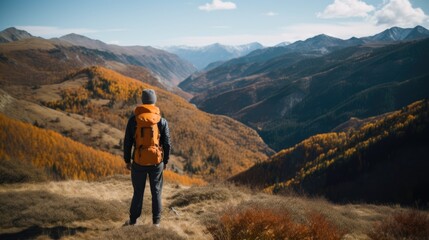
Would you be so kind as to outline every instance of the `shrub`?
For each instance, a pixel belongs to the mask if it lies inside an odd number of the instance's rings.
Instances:
[[[395,240],[393,239],[420,240],[429,239],[429,219],[428,214],[415,210],[407,211],[395,214],[376,224],[373,230],[369,233],[369,237],[375,240]]]
[[[170,207],[182,207],[201,202],[205,201],[212,200],[224,201],[233,198],[232,194],[227,188],[209,187],[192,187],[172,196],[171,199],[173,200],[170,205]]]
[[[302,223],[293,220],[290,215],[286,210],[278,210],[263,208],[246,208],[239,210],[229,209],[218,218],[216,222],[209,224],[207,229],[212,235],[215,240],[220,239],[314,239],[333,240],[340,239],[344,234],[338,228],[328,221],[325,217],[318,213],[310,213],[306,222]]]
[[[35,167],[31,164],[23,165],[22,161],[14,160],[6,160],[4,157],[0,156],[0,184],[7,183],[12,183],[35,182],[39,182],[46,181],[48,178],[45,173],[41,170]]]

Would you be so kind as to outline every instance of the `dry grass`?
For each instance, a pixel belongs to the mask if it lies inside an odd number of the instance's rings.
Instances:
[[[150,225],[142,225],[138,226],[129,226],[116,229],[106,232],[94,239],[107,239],[118,240],[141,239],[156,240],[160,239],[177,240],[184,240],[185,238],[179,235],[174,231],[170,229],[166,228],[156,228]]]
[[[24,168],[21,161],[11,160],[0,159],[0,184],[9,183],[13,183],[36,182],[42,182],[47,180],[48,178],[42,170],[32,167],[32,165],[27,165],[29,166]]]
[[[117,201],[103,201],[91,198],[77,197],[67,197],[43,191],[10,191],[12,192],[0,193],[0,225],[0,229],[17,228],[26,228],[34,226],[44,227],[59,226],[72,226],[74,222],[80,222],[92,220],[100,220],[107,223],[109,221],[118,221],[123,219],[125,215],[123,211],[123,205]],[[100,228],[106,228],[100,224]]]
[[[236,231],[250,228],[254,232],[261,232],[266,239],[272,239],[279,236],[311,236],[315,239],[333,239],[345,232],[343,239],[369,239],[368,232],[378,222],[383,222],[388,217],[404,211],[399,207],[359,204],[335,205],[323,199],[316,199],[299,196],[276,196],[254,192],[250,190],[226,185],[209,185],[201,187],[188,187],[166,182],[163,191],[163,206],[161,228],[156,231],[151,226],[151,216],[150,191],[145,191],[142,216],[134,227],[121,227],[127,218],[132,192],[130,177],[117,175],[90,182],[86,181],[72,181],[8,184],[0,184],[0,240],[7,232],[11,238],[24,235],[35,229],[40,229],[40,233],[31,235],[31,238],[57,239],[59,235],[64,239],[89,239],[93,238],[114,239],[134,239],[142,237],[165,239],[221,239],[227,231],[222,228],[222,221],[229,226],[235,226]],[[250,226],[243,228],[242,221]],[[211,233],[206,227],[214,227]],[[291,230],[282,230],[282,226]]]
[[[288,211],[284,209],[266,208],[265,207],[253,206],[254,207],[236,208],[229,208],[217,219],[208,225],[207,229],[213,236],[215,240],[238,239],[308,239],[339,240],[345,234],[339,228],[329,221],[320,213],[314,212],[307,214],[305,221],[301,222],[293,219]]]
[[[429,239],[429,217],[427,213],[420,212],[415,210],[409,210],[403,212],[397,213],[390,216],[377,223],[374,228],[369,234],[370,237],[375,240],[393,240],[397,239],[410,240],[422,240]]]
[[[228,188],[224,187],[216,187],[211,186],[207,187],[195,187],[184,190],[174,195],[170,199],[173,201],[170,203],[170,207],[183,207],[202,202],[206,202],[211,200],[218,201],[224,201],[232,199],[234,197],[232,192]]]

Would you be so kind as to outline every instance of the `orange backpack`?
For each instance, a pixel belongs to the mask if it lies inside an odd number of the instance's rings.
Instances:
[[[137,124],[135,135],[135,143],[134,160],[137,164],[145,166],[152,165],[156,165],[162,162],[163,155],[162,149],[160,146],[160,132],[158,127],[158,123],[161,119],[160,111],[158,107],[151,105],[144,104],[137,107],[134,112]]]

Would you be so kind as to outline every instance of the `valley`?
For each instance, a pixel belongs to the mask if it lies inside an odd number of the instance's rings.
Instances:
[[[324,35],[320,35],[282,47],[274,47],[257,50],[243,57],[231,60],[211,70],[191,76],[178,85],[183,89],[195,94],[191,101],[204,111],[226,115],[238,120],[255,129],[269,146],[277,151],[291,146],[313,135],[330,131],[338,125],[348,120],[352,117],[365,118],[396,110],[418,100],[428,97],[428,75],[426,64],[429,42],[427,38],[419,38],[405,41],[381,38],[399,30],[411,39],[415,32],[423,31],[429,37],[428,30],[417,27],[413,29],[401,29],[393,28],[371,37],[345,40],[337,39]],[[329,49],[320,53],[321,48]]]
[[[13,27],[0,31],[0,239],[131,239],[137,235],[143,235],[150,239],[325,239],[425,239],[429,234],[427,159],[429,139],[429,73],[426,66],[429,52],[429,31],[421,26],[410,28],[390,28],[376,35],[345,40],[322,34],[303,40],[266,47],[258,43],[236,46],[217,44],[200,47],[177,46],[160,49],[148,46],[118,46],[73,33],[45,40]],[[163,205],[161,230],[150,225],[150,193],[146,189],[143,213],[136,226],[121,227],[127,216],[132,194],[130,175],[122,158],[124,130],[135,107],[140,104],[142,89],[155,89],[162,116],[168,120],[172,139],[172,155],[164,175]]]

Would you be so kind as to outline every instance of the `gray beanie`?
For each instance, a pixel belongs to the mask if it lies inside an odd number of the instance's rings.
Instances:
[[[144,89],[142,92],[142,103],[145,104],[155,104],[157,99],[155,92],[153,89]]]

